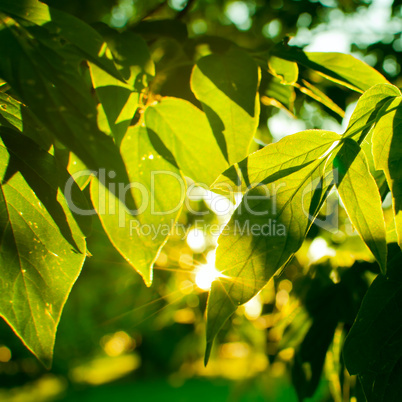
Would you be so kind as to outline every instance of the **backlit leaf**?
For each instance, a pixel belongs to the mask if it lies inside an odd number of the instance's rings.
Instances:
[[[261,103],[268,106],[272,105],[272,106],[276,107],[283,108],[293,114],[293,109],[294,103],[296,96],[294,87],[289,85],[284,85],[280,83],[281,81],[279,78],[275,77],[270,74],[266,73],[266,78],[264,84],[263,95],[261,98]],[[264,77],[264,73],[262,76]]]
[[[185,175],[200,183],[210,185],[222,171],[226,169],[228,165],[214,136],[204,113],[190,103],[182,99],[168,98],[164,98],[161,102],[153,106],[148,107],[145,112],[145,120],[147,129],[153,131],[160,139],[173,156],[178,165]]]
[[[259,68],[253,59],[245,52],[232,46],[225,54],[212,54],[199,59],[193,71],[191,79],[191,87],[196,97],[202,104],[216,138],[223,151],[228,162],[232,164],[242,159],[247,155],[251,141],[256,131],[259,121],[259,101],[257,93],[260,79]]]
[[[157,150],[160,140],[151,132],[141,126],[130,127],[121,145],[121,150],[130,179],[136,210],[129,212],[124,203],[126,192],[130,192],[130,188],[122,186],[115,188],[103,185],[105,178],[99,176],[91,181],[91,198],[104,228],[109,238],[115,247],[143,278],[148,287],[152,284],[152,267],[169,235],[180,212],[185,192],[185,182],[178,169],[159,154]]]
[[[48,34],[44,29],[36,27],[34,39],[29,32],[15,24],[10,20],[6,23],[0,24],[0,50],[3,56],[0,60],[0,75],[7,78],[8,82],[18,94],[23,102],[45,127],[51,133],[70,150],[76,154],[88,168],[96,170],[103,168],[116,173],[114,182],[129,183],[124,164],[118,149],[115,145],[112,138],[106,135],[98,129],[96,118],[96,105],[86,80],[79,72],[81,58],[70,45],[57,46],[57,42],[48,38]],[[37,40],[37,36],[43,38],[43,43]]]
[[[12,0],[2,0],[0,3],[0,10],[9,15],[16,18],[22,22],[25,21],[44,27],[53,34],[58,34],[69,41],[80,49],[85,55],[90,60],[105,70],[110,74],[121,80],[123,79],[118,72],[110,56],[108,58],[107,46],[101,36],[89,25],[71,15],[50,7],[40,1],[34,0],[25,0],[20,2]]]
[[[252,188],[261,183],[266,184],[273,182],[292,173],[313,162],[324,154],[331,146],[334,142],[339,141],[341,137],[334,132],[321,130],[307,130],[285,137],[276,143],[270,144],[258,151],[252,154],[237,164],[232,166],[220,175],[211,187],[225,191],[232,191],[234,190],[244,192]],[[238,174],[242,175],[240,180]]]
[[[360,97],[351,117],[347,128],[344,134],[345,137],[350,137],[360,141],[368,132],[375,121],[377,116],[377,114],[386,101],[401,95],[401,94],[398,88],[389,84],[378,84],[369,89]]]
[[[377,84],[388,83],[385,77],[376,70],[364,62],[357,59],[351,55],[339,53],[313,52],[306,52],[305,54],[308,61],[307,64],[303,58],[300,62],[322,74],[326,78],[332,81],[339,83],[357,91],[362,92]]]
[[[219,237],[216,255],[216,267],[221,273],[222,277],[213,282],[207,305],[207,346],[205,359],[207,363],[213,340],[222,326],[235,311],[239,305],[245,303],[258,293],[279,269],[289,261],[302,244],[307,232],[333,184],[331,164],[326,168],[327,157],[312,163],[268,186],[264,185],[254,188],[245,194],[241,203]]]
[[[118,33],[112,31],[106,33],[106,39],[115,59],[118,68],[121,74],[125,78],[126,82],[125,84],[96,65],[91,63],[91,74],[94,86],[107,118],[108,124],[118,144],[120,143],[130,125],[138,106],[141,92],[147,86],[147,75],[154,75],[154,66],[150,58],[149,51],[145,42],[142,38],[130,32]]]
[[[384,171],[389,187],[392,193],[393,209],[394,209],[396,229],[398,236],[398,243],[402,247],[402,139],[400,133],[402,122],[402,97],[398,97],[391,101],[388,101],[378,113],[377,120],[374,130],[372,139],[374,160],[376,168]]]
[[[316,71],[324,77],[332,81],[356,91],[363,92],[377,84],[389,83],[384,76],[364,62],[357,59],[351,55],[333,52],[304,52],[299,48],[287,46],[277,46],[274,53],[278,56],[290,60],[294,61]]]
[[[30,140],[11,130],[0,128],[1,137],[0,150],[0,165],[2,181],[0,188],[0,228],[1,232],[0,273],[0,314],[9,324],[24,343],[48,368],[51,364],[55,335],[63,307],[73,285],[79,274],[86,255],[86,246],[84,236],[67,205],[71,201],[77,206],[78,188],[72,180],[70,190],[65,192],[65,185],[69,177],[67,173],[60,170],[52,156],[41,150]]]
[[[387,252],[385,223],[382,208],[382,200],[375,181],[371,174],[364,154],[357,143],[352,140],[346,139],[343,144],[334,161],[334,166],[338,173],[337,188],[348,215],[353,225],[375,257],[384,273],[386,269]]]
[[[51,146],[51,137],[47,131],[38,123],[28,108],[9,95],[0,92],[0,126],[12,127],[23,133],[26,136],[30,138],[36,142],[46,150]]]
[[[298,68],[297,63],[288,61],[275,56],[271,56],[268,61],[269,71],[275,76],[281,79],[281,83],[288,85],[293,84],[297,81],[298,77]]]

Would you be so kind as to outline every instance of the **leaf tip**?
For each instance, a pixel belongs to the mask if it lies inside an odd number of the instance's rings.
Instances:
[[[212,347],[213,341],[208,341],[206,346],[204,358],[204,366],[206,367],[208,363],[209,360]]]
[[[152,267],[149,272],[149,275],[147,276],[144,275],[143,278],[145,283],[147,287],[151,287],[151,286],[153,282],[153,272]]]

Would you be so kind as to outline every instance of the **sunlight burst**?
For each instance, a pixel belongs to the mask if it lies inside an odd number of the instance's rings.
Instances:
[[[215,250],[208,252],[207,259],[207,263],[203,265],[198,266],[196,270],[196,274],[195,279],[196,285],[201,289],[206,291],[210,289],[213,281],[218,278],[223,276],[215,267]]]

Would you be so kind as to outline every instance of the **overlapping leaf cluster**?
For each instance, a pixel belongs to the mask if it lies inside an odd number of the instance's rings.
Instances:
[[[92,211],[86,203],[92,203],[111,242],[143,278],[147,286],[152,284],[152,267],[169,235],[161,232],[147,236],[131,228],[145,224],[175,226],[185,195],[185,176],[221,192],[241,192],[243,199],[221,236],[217,250],[217,267],[223,276],[213,283],[208,303],[206,361],[216,334],[238,306],[255,296],[278,270],[283,269],[302,244],[309,229],[332,188],[336,187],[350,219],[385,274],[387,265],[386,231],[381,203],[389,187],[391,191],[399,246],[402,238],[401,139],[398,133],[402,112],[400,91],[388,83],[382,75],[351,56],[335,53],[309,53],[281,44],[263,52],[253,53],[219,38],[187,39],[181,29],[172,55],[158,54],[152,46],[153,39],[166,35],[166,29],[159,32],[154,22],[150,44],[136,33],[137,26],[120,33],[102,25],[96,30],[71,16],[52,9],[35,0],[20,2],[0,0],[0,77],[7,83],[0,92],[1,182],[0,219],[1,236],[0,293],[0,313],[32,352],[47,365],[51,360],[55,334],[63,306],[84,262],[86,253],[85,238],[89,233],[89,218],[76,210]],[[305,94],[342,117],[344,111],[299,72],[299,66],[313,70],[327,79],[362,94],[344,135],[322,130],[309,130],[292,135],[249,155],[250,146],[259,124],[261,104],[284,108],[292,112],[296,91]],[[170,70],[182,67],[190,72],[187,97],[164,97]],[[281,229],[280,233],[264,232],[267,222]],[[139,206],[149,203],[152,196],[153,207],[139,211]],[[123,200],[115,190],[125,188],[126,196]],[[90,201],[85,199],[84,192],[89,182]],[[68,182],[74,199],[64,193]],[[93,175],[81,174],[80,169],[88,169]],[[161,171],[171,173],[158,176]]]

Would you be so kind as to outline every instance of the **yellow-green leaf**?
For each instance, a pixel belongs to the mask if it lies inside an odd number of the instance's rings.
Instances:
[[[387,255],[386,232],[384,218],[382,210],[382,200],[376,182],[370,173],[368,164],[364,154],[357,143],[350,139],[346,139],[343,143],[341,148],[334,160],[334,167],[338,172],[338,179],[336,183],[337,188],[348,215],[352,223],[378,262],[383,273],[386,271]]]
[[[131,123],[138,106],[141,93],[147,85],[147,77],[154,75],[154,66],[150,58],[150,54],[145,41],[140,37],[131,32],[119,33],[113,31],[105,33],[108,44],[113,54],[117,66],[121,74],[125,78],[126,82],[125,84],[92,62],[90,65],[92,80],[107,119],[109,130],[113,135],[119,145]]]
[[[395,217],[396,230],[398,235],[398,243],[402,248],[402,139],[401,135],[402,121],[402,97],[399,97],[387,102],[378,113],[377,121],[374,130],[372,139],[374,160],[376,168],[384,171],[392,196],[393,206]]]
[[[390,84],[377,84],[369,89],[360,97],[351,117],[347,128],[343,136],[361,140],[368,132],[376,119],[378,111],[379,111],[386,101],[401,95],[401,93],[398,88]]]
[[[245,303],[258,293],[272,277],[276,271],[284,266],[301,246],[306,234],[333,184],[332,164],[327,164],[327,158],[322,158],[273,183],[269,186],[263,185],[254,188],[245,194],[241,203],[219,237],[216,255],[216,266],[222,276],[212,284],[207,307],[207,345],[205,359],[207,363],[213,341],[222,326],[240,304]]]
[[[281,79],[281,84],[289,85],[293,84],[297,81],[298,77],[298,67],[297,63],[286,60],[275,56],[271,56],[268,60],[268,67],[270,72],[275,76]]]
[[[200,183],[210,185],[228,166],[223,154],[203,112],[185,100],[173,98],[164,98],[161,102],[153,106],[148,107],[145,112],[145,120],[147,129],[155,133],[160,139],[173,156],[178,165],[185,175]]]
[[[121,145],[121,151],[129,174],[132,195],[134,199],[136,210],[128,211],[124,201],[130,188],[122,186],[118,188],[103,185],[106,178],[98,177],[91,180],[91,199],[103,226],[110,240],[123,257],[129,262],[142,277],[147,285],[151,285],[153,276],[152,269],[162,247],[166,241],[173,227],[180,212],[185,193],[185,182],[178,169],[158,152],[158,138],[144,127],[138,125],[129,129]]]
[[[82,208],[79,202],[80,191],[72,180],[70,189],[64,193],[66,183],[69,179],[67,172],[60,169],[53,157],[38,147],[35,143],[12,130],[0,128],[0,168],[2,181],[0,187],[0,230],[1,234],[0,261],[0,314],[9,324],[22,341],[48,368],[51,364],[56,332],[62,310],[73,285],[79,274],[86,255],[86,245],[84,236],[77,222],[82,222],[83,217],[76,221],[69,209],[68,203],[72,202]]]
[[[232,166],[220,175],[217,180],[213,183],[212,187],[224,191],[239,191],[244,192],[260,184],[267,184],[277,180],[290,174],[315,161],[324,155],[331,145],[340,140],[340,136],[334,132],[321,130],[307,130],[283,138],[277,143],[270,144],[258,151],[250,155],[239,163]]]
[[[259,120],[260,104],[257,94],[260,78],[259,68],[253,59],[244,51],[233,46],[224,54],[211,54],[198,60],[191,77],[191,87],[196,97],[202,104],[214,134],[218,141],[228,162],[232,164],[244,158],[248,153],[250,144],[258,126]]]

